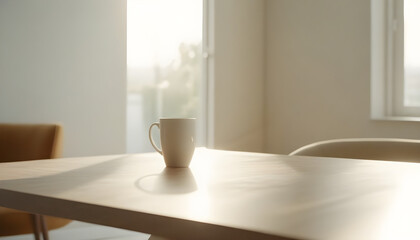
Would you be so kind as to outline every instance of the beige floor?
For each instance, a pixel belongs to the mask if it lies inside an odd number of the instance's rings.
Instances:
[[[50,240],[145,240],[149,239],[150,235],[131,231],[97,225],[74,221],[65,227],[51,231],[50,232]],[[20,236],[4,237],[0,237],[0,240],[34,240],[33,235],[18,235]]]

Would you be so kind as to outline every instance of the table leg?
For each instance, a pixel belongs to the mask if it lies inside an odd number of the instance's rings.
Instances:
[[[149,239],[150,240],[169,240],[171,239],[160,237],[155,235],[151,235]]]
[[[39,217],[41,228],[43,239],[44,240],[49,240],[48,229],[48,227],[47,227],[45,219],[43,215],[38,215]]]
[[[40,231],[39,233],[40,227],[40,222],[39,215],[35,214],[31,214],[33,226],[33,231],[35,239],[36,240],[40,240]]]

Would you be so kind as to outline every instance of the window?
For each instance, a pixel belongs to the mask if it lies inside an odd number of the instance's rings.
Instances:
[[[375,118],[400,117],[420,117],[420,44],[420,17],[420,0],[372,0],[372,23],[371,27],[372,33],[371,37],[372,57],[371,65],[372,69],[372,116]]]
[[[199,143],[203,138],[203,100],[202,55],[203,15],[203,2],[195,0],[127,0],[127,153],[154,151],[148,139],[148,131],[150,124],[156,121],[161,117],[194,117],[198,119],[197,139]]]

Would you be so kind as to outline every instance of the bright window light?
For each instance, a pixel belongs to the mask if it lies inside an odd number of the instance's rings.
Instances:
[[[148,126],[162,117],[191,117],[200,118],[200,89],[202,74],[202,26],[203,2],[199,0],[127,0],[127,7],[127,135],[127,153],[154,151],[148,140]]]
[[[420,37],[420,28],[419,30],[420,23],[420,0],[405,0],[404,3],[404,72],[405,76],[404,93],[404,106],[420,106]]]

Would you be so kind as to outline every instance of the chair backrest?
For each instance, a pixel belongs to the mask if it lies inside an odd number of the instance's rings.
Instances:
[[[354,138],[352,139],[338,139],[313,143],[300,148],[289,154],[291,155],[310,156],[345,158],[364,159],[397,161],[416,162],[420,162],[420,140],[399,139],[391,138]]]
[[[48,159],[60,157],[61,153],[62,130],[61,126],[53,124],[0,124],[0,162],[20,161],[42,159]]]

